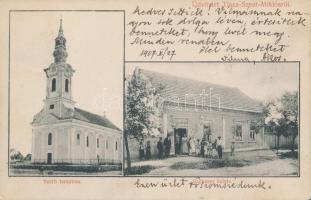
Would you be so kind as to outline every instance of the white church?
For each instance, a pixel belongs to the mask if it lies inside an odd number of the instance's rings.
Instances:
[[[48,68],[44,69],[46,76],[46,97],[44,101],[44,107],[39,113],[34,116],[32,123],[32,163],[60,164],[118,164],[122,163],[122,143],[123,139],[122,135],[122,131],[104,116],[97,115],[75,107],[75,103],[72,96],[72,77],[75,71],[70,64],[66,63],[66,59],[68,55],[66,51],[66,40],[63,33],[62,22],[61,20],[58,35],[55,40],[55,49],[53,53],[54,61]]]

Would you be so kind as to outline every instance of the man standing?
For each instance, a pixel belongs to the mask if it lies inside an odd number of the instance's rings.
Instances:
[[[150,141],[147,141],[146,152],[146,160],[149,160],[151,157],[151,148]]]
[[[157,144],[158,154],[158,158],[161,159],[162,159],[163,155],[163,146],[162,137],[160,137],[158,143]]]
[[[205,144],[205,140],[203,137],[200,144],[200,156],[204,157],[204,150]]]
[[[223,143],[221,138],[219,135],[217,142],[217,148],[218,156],[221,160],[222,159],[222,155]]]
[[[169,136],[167,136],[164,141],[165,156],[165,157],[169,157],[170,153],[171,145],[171,140]]]
[[[144,157],[144,145],[142,139],[139,143],[139,158],[141,161]]]

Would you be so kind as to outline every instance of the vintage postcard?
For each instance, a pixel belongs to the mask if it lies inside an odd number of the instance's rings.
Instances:
[[[112,1],[68,0],[51,2],[32,0],[26,2],[2,0],[0,4],[0,50],[0,117],[0,199],[160,199],[311,199],[311,193],[311,129],[310,125],[311,41],[311,2],[306,0],[288,1],[191,0],[147,1]]]

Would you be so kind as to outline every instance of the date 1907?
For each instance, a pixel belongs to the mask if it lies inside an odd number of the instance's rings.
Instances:
[[[160,58],[161,60],[165,60],[169,59],[171,61],[176,54],[176,53],[175,49],[169,49],[169,47],[165,47],[167,48],[162,48],[159,50],[147,50],[143,49],[139,55],[140,56],[146,58],[150,58],[150,60],[157,59],[155,58]]]

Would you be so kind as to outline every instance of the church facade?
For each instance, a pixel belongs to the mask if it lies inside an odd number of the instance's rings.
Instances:
[[[156,144],[160,137],[163,139],[168,136],[171,138],[171,144],[170,155],[177,155],[188,154],[188,149],[187,142],[189,138],[202,141],[202,140],[214,142],[218,137],[222,137],[224,151],[230,151],[230,147],[233,141],[236,150],[253,150],[265,148],[264,137],[264,129],[262,125],[264,120],[262,107],[258,102],[249,97],[237,88],[220,85],[202,81],[193,80],[156,72],[139,68],[137,68],[133,71],[150,86],[159,92],[162,100],[160,111],[160,126],[158,136],[143,139],[151,143],[152,151],[153,156],[157,154]],[[138,158],[137,149],[138,143],[134,140],[130,142],[130,148],[134,149],[132,155],[133,159]]]
[[[66,62],[67,55],[66,48],[66,40],[63,33],[62,22],[61,22],[58,35],[55,40],[55,48],[53,53],[54,61],[48,68],[44,69],[46,76],[46,97],[44,101],[44,106],[42,110],[34,116],[32,123],[32,163],[38,163],[55,164],[59,163],[74,164],[118,164],[122,163],[122,143],[123,139],[122,131],[104,116],[101,116],[75,107],[75,103],[72,96],[72,77],[75,71],[71,65]]]

